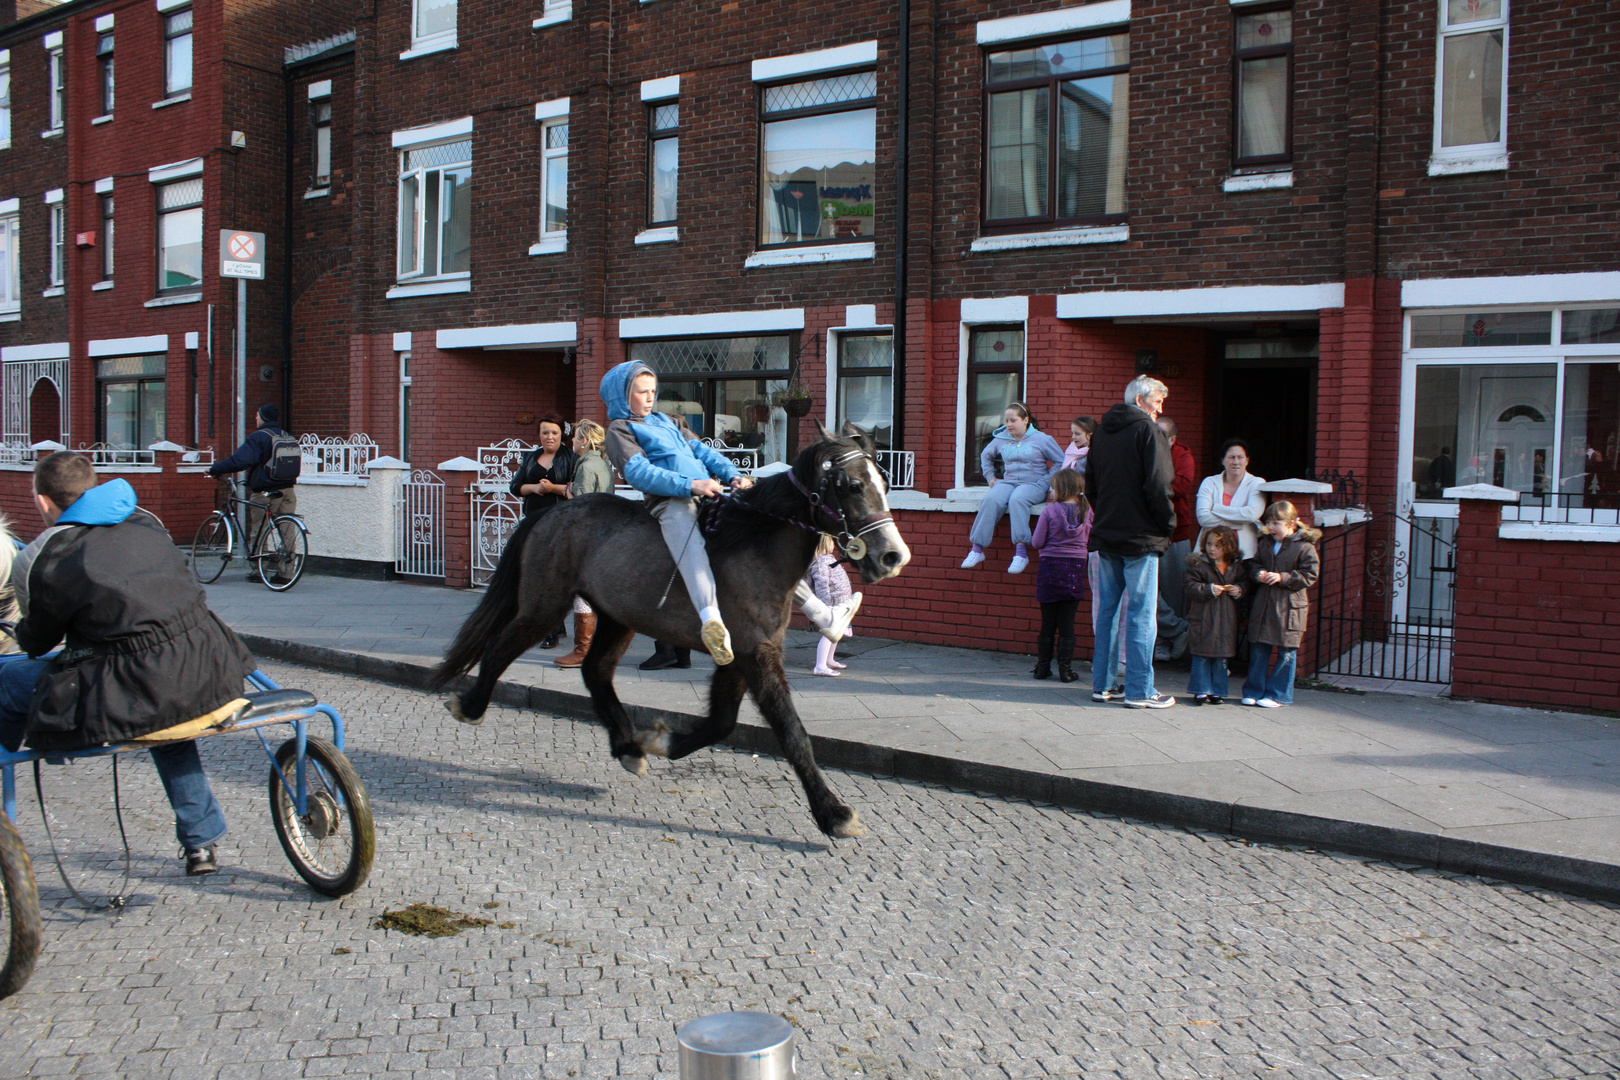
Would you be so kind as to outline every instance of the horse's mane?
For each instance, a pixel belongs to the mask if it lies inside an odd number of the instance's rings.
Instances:
[[[794,486],[790,473],[797,475],[807,488],[813,488],[817,462],[825,449],[839,445],[839,441],[827,440],[811,445],[800,452],[792,469],[757,480],[752,488],[739,493],[708,511],[719,515],[712,532],[705,532],[705,543],[711,551],[724,551],[758,537],[765,524],[761,517],[778,520],[808,521],[805,496]]]

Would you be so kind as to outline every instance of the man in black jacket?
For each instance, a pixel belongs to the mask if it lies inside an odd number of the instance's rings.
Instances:
[[[1120,696],[1110,685],[1121,602],[1127,600],[1124,705],[1133,708],[1168,708],[1175,698],[1159,693],[1154,684],[1153,657],[1155,643],[1159,564],[1176,526],[1173,499],[1174,468],[1167,437],[1156,423],[1168,392],[1163,382],[1140,375],[1125,388],[1124,403],[1113,406],[1100,421],[1086,460],[1086,490],[1095,512],[1089,548],[1099,556],[1098,604],[1094,629],[1093,701],[1114,701]]]
[[[268,475],[266,467],[271,460],[274,448],[274,436],[289,434],[279,427],[279,410],[272,402],[260,406],[256,416],[258,426],[231,456],[209,467],[209,476],[219,476],[247,470],[248,501],[254,505],[249,511],[248,538],[250,543],[257,537],[260,524],[267,512],[273,517],[297,512],[296,482],[280,482]],[[283,551],[295,550],[296,538],[283,527]],[[249,572],[248,580],[257,580],[256,574]]]
[[[37,750],[66,750],[126,741],[208,714],[243,696],[244,678],[254,667],[252,657],[230,629],[213,615],[172,539],[157,518],[136,506],[134,489],[121,478],[96,487],[94,468],[83,455],[62,451],[39,461],[34,472],[35,501],[48,527],[13,563],[12,581],[23,615],[14,633],[28,657],[0,661],[0,744],[15,751],[25,738]],[[227,830],[223,813],[211,790],[193,741],[156,746],[150,750],[175,814],[177,836],[184,850],[188,875],[211,873],[217,868],[213,847]],[[39,659],[60,644],[63,651],[53,660]]]

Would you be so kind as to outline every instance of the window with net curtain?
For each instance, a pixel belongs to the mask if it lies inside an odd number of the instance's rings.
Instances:
[[[1108,223],[1122,221],[1127,209],[1125,184],[1128,152],[1129,83],[1129,33],[1117,32],[986,54],[986,93],[985,222],[987,226]]]
[[[845,422],[852,423],[872,436],[879,450],[892,449],[893,387],[893,335],[889,332],[869,334],[843,333],[837,337],[838,395],[836,418],[838,428]]]
[[[471,139],[402,151],[399,202],[399,278],[465,276],[470,270]]]
[[[454,38],[457,31],[457,0],[414,0],[412,44],[417,46],[442,42]]]
[[[1508,0],[1440,0],[1442,12],[1437,149],[1442,152],[1466,147],[1489,148],[1505,146],[1504,118],[1505,114]]]
[[[767,87],[762,91],[759,239],[760,246],[866,240],[873,236],[876,126],[876,73],[862,72]]]
[[[160,186],[158,190],[158,240],[159,256],[158,279],[160,293],[193,289],[200,285],[203,266],[203,181],[201,176]]]
[[[1024,333],[1021,327],[976,327],[970,332],[966,390],[968,437],[964,442],[963,477],[966,486],[985,486],[991,480],[980,471],[980,455],[995,430],[1003,424],[1005,410],[1013,403],[1022,400],[1024,376]]]
[[[1293,50],[1291,9],[1282,8],[1238,14],[1235,21],[1235,166],[1288,163],[1291,159],[1291,107]]]

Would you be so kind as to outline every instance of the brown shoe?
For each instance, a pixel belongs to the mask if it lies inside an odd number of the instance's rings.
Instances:
[[[592,613],[579,613],[574,614],[575,626],[575,648],[571,653],[556,660],[556,665],[563,668],[577,668],[582,666],[594,635],[596,616]]]

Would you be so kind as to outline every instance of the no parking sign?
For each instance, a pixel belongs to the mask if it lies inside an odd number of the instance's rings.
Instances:
[[[260,280],[264,278],[265,256],[265,234],[238,230],[220,230],[221,276]]]

